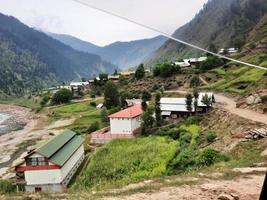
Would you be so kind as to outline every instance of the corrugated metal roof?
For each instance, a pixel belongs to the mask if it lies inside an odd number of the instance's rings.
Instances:
[[[82,144],[84,140],[81,136],[77,136],[77,135],[73,138],[58,151],[48,160],[51,161],[51,162],[60,166],[63,166],[66,162],[73,154]]]
[[[36,152],[48,158],[49,158],[54,154],[61,148],[76,135],[76,133],[72,131],[68,130],[65,130],[65,131],[53,138],[36,150]]]

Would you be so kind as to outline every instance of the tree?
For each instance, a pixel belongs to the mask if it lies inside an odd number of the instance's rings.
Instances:
[[[77,94],[80,96],[84,96],[83,90],[81,86],[78,86]]]
[[[100,81],[103,82],[108,81],[108,74],[104,73],[100,73],[99,76]]]
[[[193,94],[194,99],[194,103],[195,115],[197,113],[198,103],[199,93],[197,89],[195,88],[194,87]]]
[[[151,93],[150,93],[146,90],[144,90],[142,94],[142,99],[144,99],[146,101],[150,101],[152,97]]]
[[[192,106],[193,98],[191,94],[190,93],[186,95],[186,106],[187,110],[191,113],[192,111]]]
[[[154,67],[153,72],[154,76],[160,76],[164,78],[170,77],[181,72],[181,68],[180,67],[175,65],[174,63],[170,62],[165,62],[163,63],[157,64],[155,68]]]
[[[40,103],[40,104],[42,107],[46,105],[49,101],[50,100],[50,96],[46,95],[45,95],[42,99]]]
[[[119,106],[120,102],[119,97],[119,93],[117,87],[112,81],[108,81],[105,86],[104,91],[104,105],[105,105],[107,109],[111,109],[110,108]]]
[[[127,100],[126,102],[127,95],[124,93],[123,92],[120,96],[120,105],[122,108],[126,108],[128,105]]]
[[[81,80],[82,82],[86,82],[87,81],[86,78],[82,77]]]
[[[151,109],[148,109],[146,112],[145,111],[141,117],[142,121],[141,128],[142,126],[142,134],[146,134],[148,128],[152,128],[155,121],[154,116],[153,118],[153,113]]]
[[[71,102],[69,101],[71,100],[73,95],[71,91],[67,89],[62,89],[60,90],[53,95],[52,100],[51,99],[52,104],[59,104]]]
[[[135,73],[135,78],[138,80],[142,79],[143,77],[144,79],[145,73],[144,65],[142,64],[140,64],[137,69]]]
[[[100,115],[101,117],[102,122],[108,122],[108,112],[106,108],[103,108],[101,111]]]
[[[205,94],[202,99],[201,101],[206,107],[206,113],[208,111],[212,104],[212,98],[210,97],[206,94]]]
[[[158,127],[159,125],[160,127],[162,118],[161,114],[161,110],[160,105],[161,94],[159,93],[157,93],[155,97],[155,111],[156,123]]]
[[[143,91],[142,96],[142,103],[141,103],[143,111],[146,111],[147,109],[147,101],[151,100],[152,95],[147,91],[145,91],[147,90]]]
[[[114,76],[118,75],[118,73],[117,69],[115,69],[113,74]]]

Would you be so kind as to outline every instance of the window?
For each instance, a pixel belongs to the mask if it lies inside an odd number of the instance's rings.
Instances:
[[[26,161],[26,166],[39,166],[48,165],[48,160],[46,158],[42,157],[35,157],[33,158],[27,158]]]
[[[35,192],[41,192],[42,190],[42,188],[40,187],[35,187]]]

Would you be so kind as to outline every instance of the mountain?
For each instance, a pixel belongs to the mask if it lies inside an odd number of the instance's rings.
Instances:
[[[72,47],[72,48],[76,50],[85,52],[90,53],[95,53],[101,49],[101,47],[93,44],[89,42],[81,40],[75,37],[68,35],[64,34],[46,33],[47,34],[57,40],[67,45]]]
[[[244,44],[261,40],[266,34],[266,27],[262,21],[266,18],[267,8],[266,0],[209,0],[207,4],[205,4],[202,10],[197,14],[193,20],[176,30],[173,36],[180,39],[207,49],[212,48],[213,50],[228,47],[236,47],[241,48]],[[150,65],[161,60],[168,59],[174,60],[188,56],[195,56],[202,55],[203,53],[171,40],[169,40],[158,49],[149,62]],[[261,34],[255,38],[251,32],[252,32],[256,26],[261,27]],[[263,26],[259,24],[261,22]]]
[[[0,14],[0,85],[0,93],[4,93],[10,95],[22,95],[30,91],[39,89],[45,86],[49,86],[64,81],[68,81],[80,77],[88,77],[103,71],[113,72],[116,67],[108,62],[102,60],[100,56],[83,52],[77,51],[70,47],[50,37],[43,33],[28,27],[15,18],[13,17]]]
[[[67,35],[63,35],[51,33],[47,33],[48,35],[73,48],[80,51],[92,53],[96,54],[100,56],[104,59],[112,63],[122,69],[126,69],[132,67],[134,67],[150,58],[153,54],[166,40],[166,38],[162,36],[158,36],[150,39],[146,39],[138,40],[127,42],[116,42],[106,46],[102,47],[97,46],[89,42],[86,42],[72,36]]]

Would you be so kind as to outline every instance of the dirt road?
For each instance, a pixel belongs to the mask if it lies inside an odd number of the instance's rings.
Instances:
[[[222,94],[218,93],[219,94],[215,94],[216,106],[225,110],[231,113],[247,119],[257,122],[263,123],[267,125],[267,115],[256,112],[252,110],[246,109],[236,108],[236,102],[232,99]],[[169,91],[164,91],[167,93],[176,93],[185,94],[188,92],[184,90],[171,90]]]

